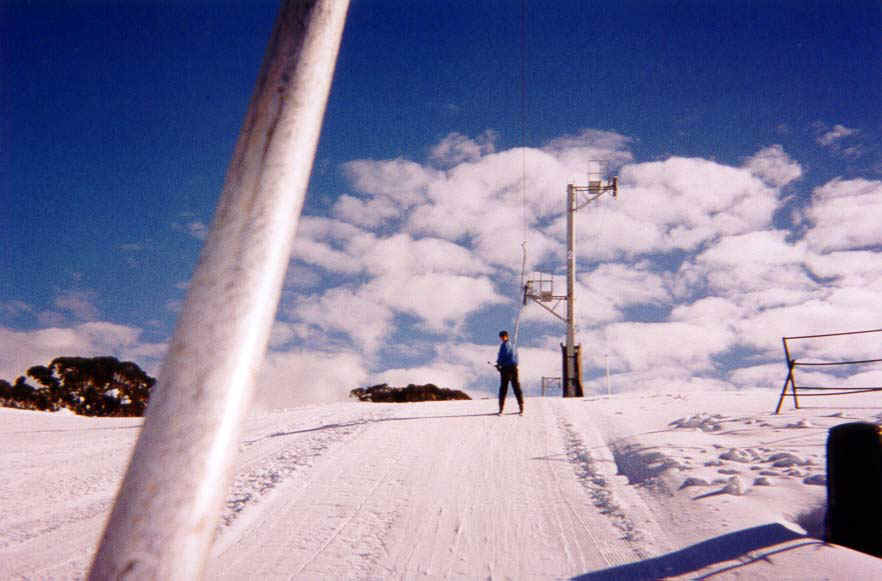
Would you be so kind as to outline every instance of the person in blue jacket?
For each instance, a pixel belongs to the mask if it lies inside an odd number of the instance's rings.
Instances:
[[[499,337],[501,341],[496,363],[496,367],[500,373],[499,402],[499,410],[498,415],[502,415],[509,382],[511,383],[516,398],[522,415],[524,411],[524,406],[522,393],[518,378],[518,358],[515,348],[509,340],[509,336],[507,331],[503,330],[499,332]]]

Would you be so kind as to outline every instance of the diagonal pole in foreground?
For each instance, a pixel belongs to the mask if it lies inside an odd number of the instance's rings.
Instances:
[[[90,579],[198,579],[203,571],[231,474],[243,417],[246,413],[254,381],[265,354],[314,157],[348,7],[348,0],[285,0],[282,5],[228,172],[211,231],[204,247],[156,386],[153,390],[141,432],[90,572]]]

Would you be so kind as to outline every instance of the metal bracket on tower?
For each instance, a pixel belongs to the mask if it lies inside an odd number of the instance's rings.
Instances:
[[[536,273],[534,277],[526,282],[524,287],[523,304],[525,305],[531,299],[554,316],[566,323],[567,320],[566,313],[562,314],[557,312],[557,308],[566,301],[567,295],[555,295],[553,288],[553,280],[552,275],[545,275],[541,273]],[[555,303],[549,307],[548,303]]]
[[[577,196],[576,204],[573,210],[579,210],[606,193],[611,193],[612,197],[616,198],[618,189],[617,175],[604,183],[599,177],[592,174],[589,178],[588,186],[582,186],[570,185]]]

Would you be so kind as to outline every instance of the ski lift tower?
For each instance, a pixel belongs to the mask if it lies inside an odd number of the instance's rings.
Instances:
[[[611,181],[604,182],[599,169],[590,173],[587,187],[570,183],[567,187],[567,288],[566,295],[555,295],[553,291],[553,280],[550,276],[546,279],[542,276],[527,281],[524,287],[524,304],[531,299],[567,324],[566,345],[562,344],[562,384],[563,397],[583,397],[583,391],[581,377],[581,345],[575,345],[575,318],[574,301],[575,271],[576,267],[574,218],[575,212],[609,192],[613,197],[617,197],[617,177],[613,177]],[[566,311],[565,317],[557,313],[556,309],[565,299]],[[549,302],[554,302],[554,306],[547,306]]]

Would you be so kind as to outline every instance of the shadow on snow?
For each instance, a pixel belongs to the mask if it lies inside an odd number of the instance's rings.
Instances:
[[[762,560],[768,560],[773,555],[807,545],[822,545],[822,541],[801,535],[777,523],[753,527],[719,536],[664,555],[624,565],[617,566],[575,577],[578,581],[621,581],[655,579],[688,574],[720,563],[721,567],[694,579],[708,579],[716,575]],[[799,539],[805,539],[803,543],[788,545],[784,547],[772,548],[776,545]],[[726,565],[722,563],[738,559],[738,563]],[[770,550],[755,554],[748,554],[768,548]]]

